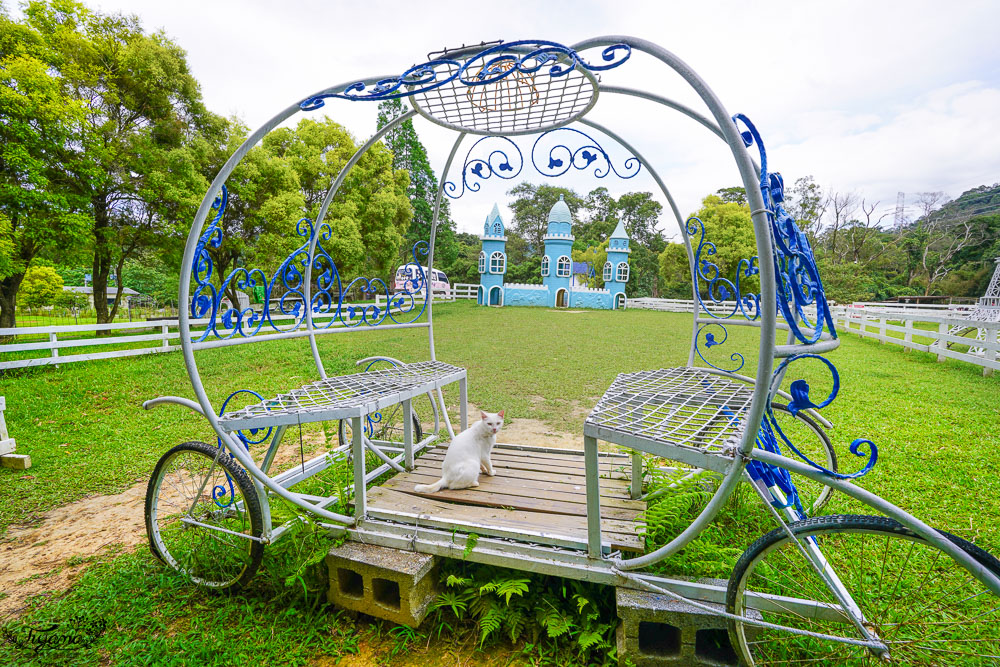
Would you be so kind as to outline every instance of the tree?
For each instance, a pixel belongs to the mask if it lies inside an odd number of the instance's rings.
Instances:
[[[403,257],[404,261],[410,261],[409,252],[413,245],[420,240],[429,242],[435,202],[439,186],[437,178],[429,163],[425,147],[420,141],[410,118],[391,129],[382,139],[392,154],[392,168],[407,171],[410,179],[407,189],[407,196],[413,208],[412,221],[407,230]],[[448,199],[442,195],[435,245],[435,264],[448,272],[458,257],[458,247],[455,240],[455,224],[451,217]],[[404,108],[400,99],[383,101],[379,104],[377,124],[378,129],[385,127],[390,121],[404,113]]]
[[[795,219],[798,226],[807,236],[812,244],[816,245],[817,237],[820,231],[821,221],[827,205],[827,200],[818,185],[814,182],[813,177],[809,175],[796,180],[790,192],[786,190],[784,206],[789,214]]]
[[[609,244],[609,240],[605,240],[599,244],[590,246],[583,250],[574,249],[572,252],[572,258],[574,262],[589,262],[594,270],[594,275],[587,280],[587,286],[591,288],[604,288],[603,268],[607,260],[607,249]]]
[[[852,220],[858,205],[859,197],[855,192],[846,193],[832,192],[827,197],[827,208],[833,213],[833,220],[824,232],[828,240],[827,247],[828,252],[833,256],[837,255],[838,234],[842,228]]]
[[[0,12],[0,164],[0,327],[14,327],[17,298],[25,273],[39,254],[48,251],[65,255],[86,241],[90,223],[82,212],[85,202],[68,186],[65,162],[73,156],[78,140],[76,129],[84,114],[84,105],[67,94],[59,70],[67,63],[60,53],[50,47],[39,31],[25,24],[15,22]]]
[[[734,203],[745,206],[748,205],[747,195],[745,189],[741,186],[730,186],[732,187],[721,188],[717,190],[715,194],[725,203]]]
[[[663,286],[663,293],[666,298],[691,298],[691,274],[686,249],[682,243],[668,243],[658,257],[658,266],[660,280]]]
[[[515,199],[508,205],[515,214],[510,226],[527,241],[530,255],[539,255],[543,250],[549,212],[562,195],[574,218],[578,219],[578,211],[584,206],[584,202],[577,193],[569,189],[546,185],[537,185],[521,182],[506,193]]]
[[[650,249],[657,252],[662,249],[662,244],[655,244],[655,239],[662,241],[662,233],[656,229],[662,209],[662,205],[653,199],[650,192],[631,192],[623,195],[618,199],[615,207],[618,219],[623,222],[632,242],[644,246],[651,246]],[[654,249],[652,245],[659,246]]]
[[[29,307],[34,308],[53,304],[63,289],[63,280],[52,266],[33,266],[26,271],[21,288],[22,302]]]
[[[162,33],[146,34],[137,16],[94,13],[72,0],[54,0],[30,3],[24,9],[26,23],[56,56],[60,85],[73,99],[85,101],[86,112],[76,125],[76,144],[64,151],[66,172],[70,188],[87,202],[85,211],[92,221],[93,243],[92,269],[95,309],[99,323],[112,320],[122,299],[123,287],[120,281],[110,310],[107,303],[108,281],[112,272],[119,273],[126,259],[168,232],[175,218],[167,213],[191,203],[171,201],[172,196],[185,199],[195,190],[190,183],[176,183],[198,175],[188,154],[183,156],[185,145],[195,131],[201,130],[206,115],[198,84],[189,71],[184,51]]]

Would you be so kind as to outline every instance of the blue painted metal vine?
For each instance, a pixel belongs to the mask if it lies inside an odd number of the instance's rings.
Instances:
[[[235,491],[232,478],[224,469],[223,471],[226,477],[226,485],[213,485],[212,497],[216,505],[222,508],[229,508],[235,500]],[[265,428],[253,428],[235,431],[236,436],[248,451],[251,444],[260,444],[269,438],[273,431],[273,427]],[[264,399],[262,395],[252,390],[242,389],[234,392],[228,396],[219,409],[219,417],[224,414],[229,403],[233,398],[241,394],[250,394],[263,403]],[[223,444],[221,438],[217,438],[217,446],[222,448]],[[234,459],[232,454],[226,450],[225,454]],[[260,432],[264,432],[262,436],[257,437]]]
[[[396,99],[427,92],[456,80],[463,85],[471,87],[496,83],[517,72],[521,74],[536,74],[545,68],[543,73],[553,78],[563,77],[578,68],[593,72],[608,70],[623,64],[631,56],[631,48],[623,43],[608,46],[601,51],[601,63],[592,63],[585,60],[574,50],[559,43],[542,40],[523,40],[498,45],[485,49],[462,61],[448,58],[439,58],[411,67],[398,76],[377,80],[374,84],[358,81],[338,91],[320,93],[301,102],[300,107],[304,112],[321,108],[329,97],[355,101],[378,101]],[[521,56],[510,51],[525,49],[529,51]]]
[[[294,331],[306,325],[308,318],[304,309],[308,294],[314,329],[321,330],[337,325],[350,327],[377,326],[388,320],[396,324],[414,322],[423,314],[427,305],[427,278],[420,258],[428,255],[428,243],[419,240],[411,250],[413,274],[400,289],[390,289],[383,279],[358,276],[344,287],[335,262],[322,245],[331,238],[332,229],[324,222],[317,228],[309,218],[303,218],[296,224],[296,232],[304,242],[288,255],[270,278],[260,269],[236,268],[223,278],[215,275],[212,250],[220,247],[223,240],[222,222],[228,199],[227,191],[224,185],[213,205],[216,213],[196,244],[191,273],[194,285],[189,311],[192,318],[206,320],[205,329],[194,341],[201,342],[213,337],[220,339],[255,336],[268,324],[268,330],[280,333]],[[226,289],[251,290],[259,285],[264,287],[264,309],[259,313],[249,305],[244,308],[225,302]],[[345,297],[356,288],[365,299],[374,299],[377,294],[385,298],[385,305],[345,303]],[[311,260],[312,264],[312,287],[306,290],[305,277]],[[291,316],[291,323],[280,323],[278,316]],[[276,311],[271,312],[272,297],[277,301]],[[316,244],[311,258],[309,248],[314,239]]]
[[[481,138],[475,142],[468,152],[462,167],[461,191],[454,182],[448,181],[444,183],[444,193],[454,199],[460,198],[466,191],[477,192],[481,187],[480,181],[485,181],[494,176],[508,181],[520,175],[524,162],[523,156],[517,144],[505,137],[492,135]],[[490,151],[485,157],[473,157],[481,144]],[[502,148],[490,148],[491,144],[501,144]],[[512,159],[516,154],[515,166],[511,165]]]
[[[774,245],[773,260],[776,276],[777,306],[796,339],[805,344],[811,344],[819,340],[825,328],[833,337],[837,336],[813,252],[807,238],[790,215],[783,208],[783,179],[779,173],[769,173],[765,148],[759,133],[751,121],[744,114],[737,114],[732,118],[738,129],[741,123],[747,128],[740,134],[746,147],[757,146],[760,158],[760,176],[759,185],[765,205]],[[815,321],[806,314],[805,307],[812,305],[816,308]]]
[[[630,156],[623,164],[621,173],[615,168],[608,154],[593,137],[577,129],[565,127],[550,130],[540,135],[533,144],[531,152],[532,163],[539,174],[549,177],[558,177],[568,172],[571,167],[583,171],[595,164],[593,174],[597,178],[604,178],[613,172],[618,178],[629,179],[635,177],[641,169],[641,162],[634,156]],[[549,148],[546,154],[543,148],[540,155],[537,148],[547,139],[558,135],[565,143],[557,143]],[[571,144],[580,144],[570,149]]]
[[[831,470],[811,460],[796,447],[783,431],[774,415],[772,403],[778,383],[778,378],[783,378],[785,371],[792,363],[805,359],[818,359],[831,374],[832,388],[827,397],[816,404],[809,396],[809,384],[803,379],[797,379],[791,383],[789,390],[793,400],[787,406],[789,411],[793,416],[802,410],[811,409],[819,410],[829,405],[836,397],[839,391],[840,383],[839,374],[833,364],[823,356],[815,354],[799,354],[785,359],[775,370],[773,376],[774,380],[767,400],[766,418],[778,436],[798,457],[811,466],[838,479],[852,479],[864,476],[871,470],[877,461],[878,455],[878,448],[871,440],[860,438],[853,440],[849,448],[852,454],[861,458],[868,457],[865,465],[858,471],[851,473],[842,473]],[[861,449],[867,445],[867,453]]]

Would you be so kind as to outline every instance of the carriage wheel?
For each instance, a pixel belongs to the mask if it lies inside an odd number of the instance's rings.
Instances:
[[[831,441],[825,430],[808,415],[801,411],[794,415],[794,420],[786,419],[781,422],[782,428],[796,444],[809,458],[822,464],[829,470],[838,471],[837,457]],[[795,476],[793,480],[798,491],[801,502],[808,515],[818,514],[828,502],[833,492],[832,487],[801,476]],[[772,404],[773,411],[782,415],[792,415],[786,405]]]
[[[259,539],[263,531],[263,521],[257,493],[247,473],[226,450],[201,442],[186,442],[171,449],[156,464],[147,489],[145,508],[146,527],[151,549],[155,556],[196,583],[220,592],[233,593],[247,584],[259,568],[263,553],[263,544]]]
[[[397,443],[401,446],[404,441],[403,416],[402,406],[397,404],[372,415],[372,434],[367,434],[369,439],[375,441],[379,440]],[[352,440],[352,429],[350,420],[340,420],[338,427],[339,444],[350,444]],[[413,442],[417,443],[424,437],[420,420],[415,409],[411,413]]]
[[[863,613],[867,626],[889,649],[888,661],[863,647],[758,627],[735,621],[730,622],[730,638],[746,665],[884,665],[1000,665],[1000,600],[952,558],[891,518],[870,516],[836,515],[809,519],[789,525],[797,538],[814,537],[824,556]],[[728,585],[727,606],[729,613],[744,615],[751,605],[764,621],[824,634],[861,639],[860,631],[836,611],[840,605],[781,527],[758,539],[739,559]],[[1000,561],[978,547],[944,531],[942,535],[966,552],[985,568],[1000,577]],[[751,592],[820,602],[817,619],[786,601],[771,597],[765,611],[747,595]]]

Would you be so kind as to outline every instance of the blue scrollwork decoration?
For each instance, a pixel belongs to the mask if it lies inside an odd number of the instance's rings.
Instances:
[[[773,259],[777,285],[777,304],[780,312],[797,340],[805,344],[812,344],[819,340],[825,328],[835,338],[837,334],[813,253],[807,237],[799,228],[795,221],[783,208],[783,179],[779,173],[769,173],[765,147],[758,131],[751,121],[743,114],[737,114],[732,118],[738,129],[741,123],[746,129],[741,131],[741,136],[746,147],[757,146],[760,158],[760,177],[759,184],[771,229],[771,234],[774,245]],[[805,311],[806,306],[815,306],[816,314],[813,320]]]
[[[339,91],[324,92],[301,101],[300,108],[304,111],[312,111],[323,107],[327,98],[335,98],[353,101],[379,101],[397,99],[430,91],[455,81],[470,87],[496,83],[515,73],[528,74],[541,73],[553,78],[563,77],[578,68],[593,72],[603,71],[619,66],[630,58],[631,47],[623,43],[612,45],[602,49],[599,63],[588,62],[574,50],[559,43],[542,40],[523,40],[496,45],[483,50],[463,61],[447,58],[439,58],[411,67],[400,75],[372,82],[358,81]]]
[[[839,391],[840,379],[835,366],[826,358],[816,354],[800,354],[786,358],[774,371],[772,384],[767,403],[765,424],[769,423],[781,441],[806,463],[820,471],[839,479],[854,479],[866,475],[875,465],[878,455],[877,446],[870,440],[861,438],[853,440],[848,450],[855,456],[868,459],[862,469],[852,473],[840,473],[829,469],[811,460],[794,445],[781,428],[774,414],[772,402],[779,383],[778,379],[784,377],[785,370],[792,363],[805,359],[818,359],[830,373],[833,385],[830,393],[822,400],[817,403],[809,395],[810,388],[805,379],[794,380],[790,386],[791,400],[787,407],[790,413],[794,415],[803,410],[810,409],[821,409],[829,405],[836,397]]]
[[[582,171],[594,166],[593,175],[597,178],[604,178],[612,173],[623,179],[629,179],[635,177],[641,169],[641,162],[634,156],[630,156],[622,165],[622,172],[615,168],[608,154],[595,139],[582,131],[566,127],[551,129],[540,135],[533,144],[531,152],[531,161],[538,173],[548,177],[557,177],[566,173],[572,168]],[[547,151],[539,146],[545,146],[554,141]]]
[[[489,179],[494,176],[506,180],[516,178],[521,172],[524,162],[520,148],[510,139],[500,136],[486,136],[475,142],[468,152],[462,169],[461,190],[454,182],[446,181],[444,187],[445,194],[454,199],[460,198],[466,191],[477,192],[481,187],[481,182]],[[473,157],[477,155],[483,155],[486,150],[490,151],[482,157]],[[497,149],[490,145],[500,144]]]
[[[746,320],[755,321],[760,317],[760,294],[749,290],[744,282],[759,274],[756,256],[749,259],[743,258],[738,262],[735,281],[722,277],[718,265],[710,260],[717,252],[716,244],[706,239],[705,225],[700,218],[693,216],[686,222],[686,230],[689,237],[698,239],[694,255],[696,288],[696,294],[701,310],[711,317],[722,320],[731,318],[739,312]],[[732,302],[731,310],[726,311],[725,302]],[[715,307],[710,308],[705,298]]]
[[[296,233],[303,242],[285,258],[270,277],[260,269],[236,268],[224,277],[215,275],[212,251],[221,247],[223,236],[222,224],[228,199],[225,186],[212,205],[216,213],[197,242],[190,274],[195,284],[190,305],[191,318],[202,321],[206,327],[194,338],[197,343],[213,338],[253,337],[262,331],[284,333],[310,326],[317,331],[336,326],[377,326],[388,320],[397,324],[414,322],[422,316],[427,307],[428,281],[420,258],[428,255],[428,242],[418,241],[411,250],[413,261],[407,265],[407,278],[391,287],[381,278],[356,277],[345,286],[335,262],[323,245],[333,236],[330,226],[324,222],[317,226],[309,218],[303,218],[296,224]],[[226,294],[234,289],[251,291],[262,288],[264,306],[260,312],[248,305],[231,304]],[[346,298],[354,293],[361,296],[361,303],[347,303]],[[311,284],[307,287],[306,278],[311,261]],[[385,300],[380,304],[375,302],[377,296]]]
[[[713,322],[701,325],[695,335],[695,349],[698,355],[704,363],[711,367],[721,371],[733,373],[739,372],[743,367],[745,363],[744,357],[739,353],[734,353],[730,355],[730,360],[738,365],[733,368],[722,368],[708,361],[702,353],[702,346],[706,351],[713,347],[725,344],[728,338],[728,330],[721,324]],[[721,330],[722,339],[716,337]],[[716,328],[707,331],[710,327]]]

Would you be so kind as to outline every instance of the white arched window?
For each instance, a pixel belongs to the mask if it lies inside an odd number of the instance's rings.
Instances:
[[[493,224],[493,230],[492,232],[494,236],[503,236],[503,228],[501,223],[498,221]]]
[[[491,254],[490,261],[490,273],[497,274],[501,274],[505,273],[506,258],[503,252],[496,251]]]
[[[541,276],[545,277],[549,276],[550,266],[550,260],[547,255],[543,257],[541,263]]]
[[[478,268],[479,273],[486,273],[486,255],[484,251],[481,251],[479,255]]]
[[[556,276],[559,277],[570,277],[571,263],[569,257],[565,256],[558,257]]]
[[[603,281],[607,282],[612,280],[613,270],[613,266],[611,262],[606,262],[603,269]]]
[[[629,266],[627,262],[622,262],[617,265],[617,271],[616,280],[619,282],[627,282],[629,278]]]

